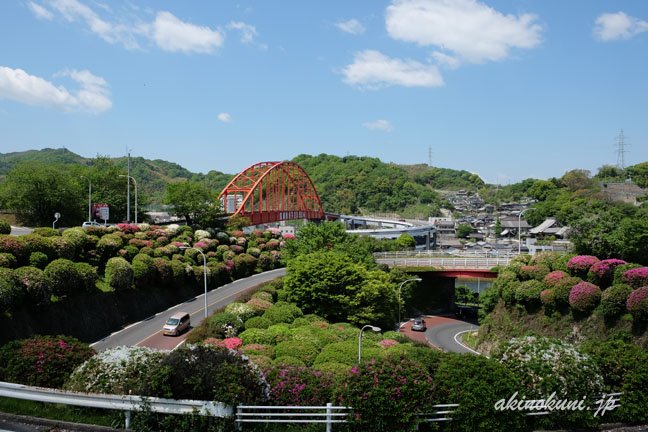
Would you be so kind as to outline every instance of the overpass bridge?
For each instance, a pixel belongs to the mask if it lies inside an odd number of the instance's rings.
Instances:
[[[511,257],[462,256],[439,256],[435,254],[421,252],[416,254],[386,252],[388,253],[375,253],[374,256],[379,264],[385,264],[391,267],[429,267],[437,275],[447,277],[463,277],[496,278],[498,273],[490,271],[494,267],[509,265]]]

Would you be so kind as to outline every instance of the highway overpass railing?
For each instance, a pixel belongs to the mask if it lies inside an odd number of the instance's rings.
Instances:
[[[386,264],[390,266],[417,267],[437,267],[441,269],[454,269],[489,270],[494,267],[501,266],[507,266],[510,262],[510,258],[479,258],[445,257],[413,258],[415,257],[405,257],[401,258],[377,258],[376,261],[380,264]]]

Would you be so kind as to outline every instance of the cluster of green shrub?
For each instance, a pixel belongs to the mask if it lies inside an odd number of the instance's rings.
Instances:
[[[70,228],[60,232],[50,228],[38,228],[31,234],[20,236],[0,235],[0,312],[11,311],[25,304],[42,305],[70,296],[94,291],[99,285],[106,290],[123,290],[153,286],[172,286],[191,285],[202,287],[205,264],[209,287],[213,288],[233,280],[280,266],[284,241],[279,229],[255,230],[249,236],[240,231],[194,230],[187,226],[173,225],[162,227],[145,224],[121,224],[107,227]],[[203,264],[203,254],[207,260]]]
[[[0,380],[73,390],[118,394],[135,394],[182,399],[214,400],[232,405],[244,404],[321,406],[328,402],[353,407],[348,431],[412,430],[422,418],[416,414],[434,412],[433,404],[459,403],[452,421],[440,426],[441,430],[534,430],[539,428],[594,427],[601,422],[618,421],[633,423],[648,421],[648,398],[642,392],[648,382],[648,354],[622,337],[577,346],[552,338],[530,336],[513,339],[495,350],[492,357],[443,353],[410,341],[397,332],[362,333],[362,362],[357,362],[359,329],[347,323],[331,323],[315,315],[305,315],[296,305],[276,300],[282,282],[274,281],[238,299],[191,331],[185,347],[169,353],[140,347],[115,347],[95,355],[91,348],[71,338],[57,337],[36,337],[7,344],[0,351]],[[593,407],[602,393],[622,392],[620,407],[598,418],[591,411],[557,411],[547,416],[525,417],[525,411],[497,409],[497,403],[515,396],[520,400],[546,398],[555,391],[557,399],[584,400],[587,407]],[[133,425],[137,430],[192,430],[213,427],[233,427],[232,419],[208,422],[199,416],[184,417],[159,415],[143,412],[134,416]],[[257,430],[281,430],[262,425]]]
[[[542,252],[533,256],[523,255],[514,258],[508,266],[499,269],[499,274],[493,285],[483,292],[480,297],[484,314],[492,311],[500,300],[508,306],[519,305],[529,311],[537,311],[541,309],[548,315],[571,313],[578,318],[583,318],[595,313],[602,315],[611,323],[625,314],[630,313],[636,322],[644,322],[648,317],[648,268],[618,259],[600,260],[595,256],[561,254],[550,252]]]

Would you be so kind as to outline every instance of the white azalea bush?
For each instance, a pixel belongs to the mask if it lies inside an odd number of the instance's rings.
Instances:
[[[211,238],[211,236],[209,232],[205,230],[198,230],[194,231],[194,236],[196,241],[199,241],[206,238]]]
[[[589,356],[570,343],[553,338],[532,336],[511,339],[499,348],[493,358],[503,364],[519,378],[521,384],[518,399],[524,396],[528,399],[547,399],[555,392],[554,399],[573,401],[583,400],[583,405],[591,408],[604,392],[603,378],[595,361]],[[566,427],[592,425],[596,422],[590,411],[559,411],[545,418],[543,427]]]
[[[244,322],[258,314],[255,308],[245,303],[234,302],[229,304],[225,308],[225,312],[236,316],[243,322]]]
[[[114,394],[129,394],[129,390],[136,394],[141,384],[141,377],[153,366],[161,362],[169,353],[145,347],[125,346],[118,346],[106,350],[94,356],[79,366],[72,374],[65,385],[65,389],[77,391]]]

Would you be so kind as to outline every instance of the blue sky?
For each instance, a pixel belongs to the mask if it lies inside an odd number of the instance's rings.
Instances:
[[[604,164],[617,164],[615,138],[623,128],[627,145],[626,165],[648,161],[648,1],[413,0],[366,1],[181,1],[19,0],[1,2],[0,17],[0,153],[63,146],[83,156],[130,154],[173,161],[195,172],[219,171],[235,173],[258,161],[290,159],[299,154],[366,155],[401,164],[428,163],[428,149],[432,149],[432,165],[476,172],[489,183],[511,183],[528,177],[547,178],[574,168],[595,170]]]

